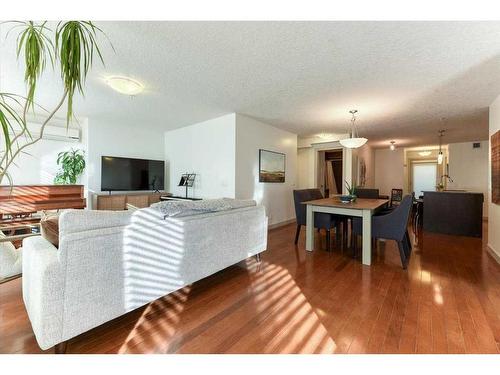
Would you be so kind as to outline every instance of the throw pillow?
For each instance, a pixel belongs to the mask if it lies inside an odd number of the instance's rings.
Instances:
[[[43,212],[42,217],[40,222],[41,232],[42,237],[51,243],[58,249],[59,243],[59,213],[51,213]]]

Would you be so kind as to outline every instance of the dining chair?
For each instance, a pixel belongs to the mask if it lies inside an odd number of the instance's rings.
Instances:
[[[408,232],[408,223],[413,202],[411,195],[406,195],[401,201],[400,205],[390,212],[384,214],[372,216],[372,237],[378,239],[394,240],[397,242],[403,269],[407,268],[409,257],[410,257],[412,248],[410,238]],[[362,235],[362,220],[356,217],[353,221],[353,233],[356,235]]]
[[[379,193],[379,189],[371,188],[356,188],[356,192],[355,194],[357,198],[368,199],[378,199],[380,195]]]
[[[302,202],[324,198],[321,192],[319,189],[302,189],[293,191],[296,219],[297,225],[295,239],[294,243],[297,245],[300,233],[301,226],[306,225],[306,205],[302,204]],[[323,229],[326,231],[326,242],[327,250],[330,251],[330,229],[338,227],[339,221],[335,214],[321,213],[316,212],[314,216],[314,228]]]
[[[400,204],[403,198],[403,189],[397,189],[393,188],[391,191],[390,203],[390,207],[392,207],[396,206]]]

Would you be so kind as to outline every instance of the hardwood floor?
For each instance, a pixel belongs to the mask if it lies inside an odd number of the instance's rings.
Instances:
[[[68,346],[68,353],[498,353],[500,349],[500,267],[486,251],[486,240],[424,233],[415,247],[407,271],[402,270],[395,242],[379,243],[378,249],[374,250],[372,267],[366,267],[337,248],[331,253],[321,250],[305,254],[303,234],[297,247],[293,245],[295,225],[290,225],[270,231],[268,251],[263,254],[260,266],[252,258],[70,340]],[[41,353],[35,339],[21,298],[21,278],[0,285],[0,353]],[[324,238],[315,237],[324,245]]]

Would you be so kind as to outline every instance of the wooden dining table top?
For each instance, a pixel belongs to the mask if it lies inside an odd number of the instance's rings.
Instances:
[[[302,204],[309,205],[329,207],[334,207],[350,209],[367,210],[374,210],[388,203],[390,201],[387,199],[373,199],[357,198],[355,202],[344,203],[340,201],[339,197],[333,197],[329,198],[326,198],[308,201],[302,202]]]

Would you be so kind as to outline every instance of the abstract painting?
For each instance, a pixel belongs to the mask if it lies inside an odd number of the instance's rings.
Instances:
[[[285,183],[285,154],[261,149],[259,151],[259,182],[276,183]]]
[[[492,198],[492,202],[496,204],[500,204],[500,131],[498,131],[491,136],[491,178]]]

